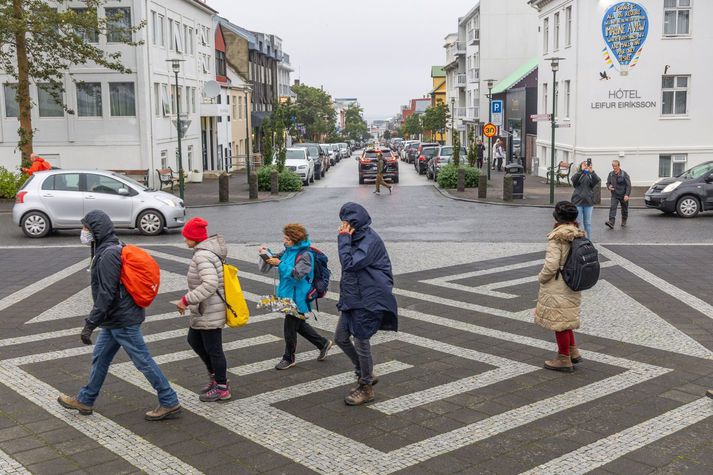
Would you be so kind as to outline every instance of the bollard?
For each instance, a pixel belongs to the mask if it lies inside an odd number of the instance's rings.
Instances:
[[[481,174],[478,178],[478,198],[481,199],[487,199],[487,175],[485,174]]]
[[[465,169],[459,167],[457,171],[457,191],[461,192],[465,191]]]
[[[251,172],[249,176],[249,199],[254,200],[258,199],[258,181],[256,172]]]
[[[224,203],[229,201],[229,193],[230,175],[224,173],[219,176],[218,180],[218,184],[219,202]]]
[[[277,171],[278,170],[273,170],[270,175],[271,181],[271,194],[274,195],[278,195],[279,193],[279,175]]]
[[[602,195],[602,188],[601,186],[597,186],[593,189],[594,197],[594,204],[598,205],[601,204]]]
[[[510,175],[505,175],[503,179],[503,201],[513,201],[513,177]]]

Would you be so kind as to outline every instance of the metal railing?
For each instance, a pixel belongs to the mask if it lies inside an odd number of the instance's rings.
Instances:
[[[458,87],[465,87],[466,83],[467,83],[466,78],[466,74],[464,73],[459,73],[456,77],[456,83]]]
[[[472,29],[467,31],[467,42],[470,43],[475,42],[479,42],[480,38],[480,30],[478,29]]]
[[[465,118],[466,116],[466,108],[464,107],[454,107],[453,114],[456,118]]]
[[[466,111],[466,117],[469,119],[475,119],[479,118],[479,107],[468,107]]]
[[[467,71],[468,78],[468,82],[472,83],[479,82],[479,68],[472,68]]]

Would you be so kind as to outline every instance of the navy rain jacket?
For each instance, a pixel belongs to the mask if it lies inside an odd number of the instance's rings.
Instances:
[[[393,277],[391,263],[383,241],[377,233],[370,227],[371,219],[365,208],[358,204],[350,202],[343,205],[340,211],[340,219],[349,223],[355,230],[354,235],[342,234],[338,236],[338,247],[342,273],[340,285],[340,297],[337,307],[340,311],[348,313],[354,317],[350,325],[354,336],[361,339],[369,338],[378,330],[398,331],[397,303],[392,291],[393,287]]]
[[[123,328],[143,323],[145,316],[145,310],[136,305],[132,297],[120,282],[122,245],[115,233],[113,225],[108,215],[102,211],[95,210],[90,212],[82,219],[82,224],[91,230],[94,238],[95,253],[91,268],[91,287],[94,304],[86,323],[93,327],[99,327],[111,329]]]

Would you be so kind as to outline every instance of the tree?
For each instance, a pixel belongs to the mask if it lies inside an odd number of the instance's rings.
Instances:
[[[445,130],[450,116],[447,105],[441,103],[434,106],[430,107],[424,112],[422,120],[423,129],[431,132],[432,136],[436,132]]]
[[[452,159],[453,163],[456,167],[460,167],[460,150],[461,146],[460,141],[460,137],[459,133],[454,132],[452,140]]]
[[[468,129],[468,144],[467,158],[469,166],[474,167],[476,166],[477,158],[477,150],[475,140],[475,127],[471,126]]]
[[[283,171],[286,158],[286,136],[288,132],[288,126],[291,115],[290,104],[284,104],[278,103],[274,108],[270,117],[265,119],[262,124],[262,128],[263,132],[261,140],[261,148],[263,155],[263,165],[268,166],[275,163],[279,172]]]
[[[359,140],[363,139],[365,135],[369,135],[367,124],[362,115],[363,111],[357,104],[350,104],[345,111],[345,125],[343,133],[349,140]]]
[[[118,72],[128,74],[132,71],[121,63],[121,53],[101,50],[97,40],[99,34],[110,36],[113,42],[135,46],[142,43],[133,41],[134,34],[144,26],[144,22],[132,27],[123,10],[114,10],[106,17],[98,18],[97,11],[107,0],[83,0],[81,9],[64,8],[69,2],[65,0],[57,0],[50,2],[43,0],[0,0],[0,71],[17,81],[15,97],[19,110],[18,147],[22,154],[22,163],[27,165],[33,149],[33,130],[31,114],[34,104],[30,95],[30,83],[38,85],[69,113],[73,114],[64,101],[64,80],[67,73],[74,82],[70,68],[74,66],[89,63]]]
[[[412,114],[406,119],[404,123],[404,132],[410,136],[410,137],[417,136],[423,132],[423,128],[420,115],[416,114]]]
[[[306,136],[313,141],[318,142],[322,136],[328,134],[333,130],[336,119],[336,112],[332,106],[332,97],[321,89],[302,84],[291,87],[296,96],[296,100],[292,110],[296,118],[296,122],[302,124],[306,130]]]
[[[390,140],[392,136],[392,134],[390,130],[388,129],[386,130],[385,130],[382,136],[383,139],[386,140]]]

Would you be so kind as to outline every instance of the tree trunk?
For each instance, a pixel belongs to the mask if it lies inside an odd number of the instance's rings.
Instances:
[[[20,116],[19,118],[20,126],[18,130],[19,138],[18,146],[22,154],[22,163],[26,168],[30,163],[30,156],[33,150],[33,132],[31,114],[30,83],[29,76],[29,66],[26,41],[26,30],[22,28],[18,28],[15,33],[16,53],[17,57],[18,79],[18,84],[16,94],[16,100],[19,106]],[[13,16],[19,25],[25,24],[22,0],[13,0]]]

